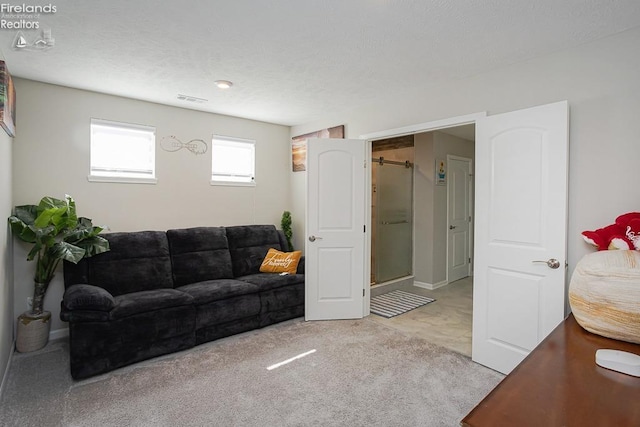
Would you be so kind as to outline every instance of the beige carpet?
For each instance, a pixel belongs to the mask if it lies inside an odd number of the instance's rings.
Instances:
[[[300,319],[206,344],[191,350],[147,361],[87,380],[75,382],[69,377],[66,341],[51,343],[44,349],[33,354],[15,354],[0,405],[0,423],[4,426],[364,426],[454,426],[502,379],[502,375],[474,363],[465,356],[405,335],[367,319],[352,321],[304,322]],[[316,351],[272,370],[266,368],[312,350]]]

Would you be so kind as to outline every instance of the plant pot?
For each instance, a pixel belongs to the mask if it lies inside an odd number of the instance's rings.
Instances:
[[[18,317],[16,336],[16,350],[23,353],[38,350],[42,348],[47,344],[49,336],[51,321],[51,312],[45,310],[40,314],[35,314],[28,311]]]

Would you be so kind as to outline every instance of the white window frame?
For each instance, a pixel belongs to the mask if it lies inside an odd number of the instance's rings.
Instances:
[[[212,161],[210,185],[233,186],[256,186],[255,173],[255,140],[217,135],[213,134],[211,148]],[[249,149],[251,160],[250,158],[252,172],[250,175],[244,174],[236,174],[232,173],[228,174],[218,173],[214,170],[214,156],[216,156],[216,147],[238,147],[244,150]]]
[[[90,126],[91,143],[90,144],[90,169],[88,179],[91,182],[137,183],[152,184],[157,184],[155,165],[156,149],[156,131],[155,127],[142,125],[125,123],[92,118]],[[101,170],[94,168],[94,157],[95,152],[94,145],[95,140],[94,136],[99,133],[109,134],[113,133],[112,137],[117,138],[118,133],[122,134],[123,132],[133,136],[137,136],[141,142],[145,142],[149,144],[148,148],[151,155],[147,167],[144,171],[129,169],[125,167],[119,168],[115,165],[113,169]],[[128,152],[124,151],[121,155],[126,156]]]

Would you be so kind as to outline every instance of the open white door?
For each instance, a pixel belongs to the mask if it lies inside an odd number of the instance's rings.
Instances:
[[[307,232],[305,248],[305,320],[318,320],[362,318],[365,313],[364,291],[367,284],[365,270],[365,229],[366,195],[365,140],[327,139],[308,139],[307,144],[307,203],[306,222]]]
[[[522,361],[527,354],[563,320],[565,311],[566,241],[568,165],[568,103],[565,101],[479,119],[476,123],[476,187],[472,356],[474,361],[506,374]]]
[[[471,159],[452,156],[447,156],[447,171],[448,179],[447,188],[448,200],[447,205],[448,225],[447,264],[448,262],[447,281],[450,283],[469,276],[471,259],[470,258],[471,200],[471,185],[472,163]]]

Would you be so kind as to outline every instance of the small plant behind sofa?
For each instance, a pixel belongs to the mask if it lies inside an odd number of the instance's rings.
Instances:
[[[36,266],[34,278],[34,290],[32,304],[32,310],[24,313],[19,318],[16,343],[17,351],[31,351],[44,347],[48,339],[49,322],[51,313],[43,310],[44,298],[49,285],[61,260],[77,263],[83,258],[109,251],[109,242],[98,235],[104,228],[94,226],[89,218],[77,217],[75,201],[67,194],[64,200],[47,197],[42,198],[38,205],[24,205],[15,207],[14,214],[8,218],[13,234],[22,241],[34,244],[27,257],[29,261],[36,259]]]

